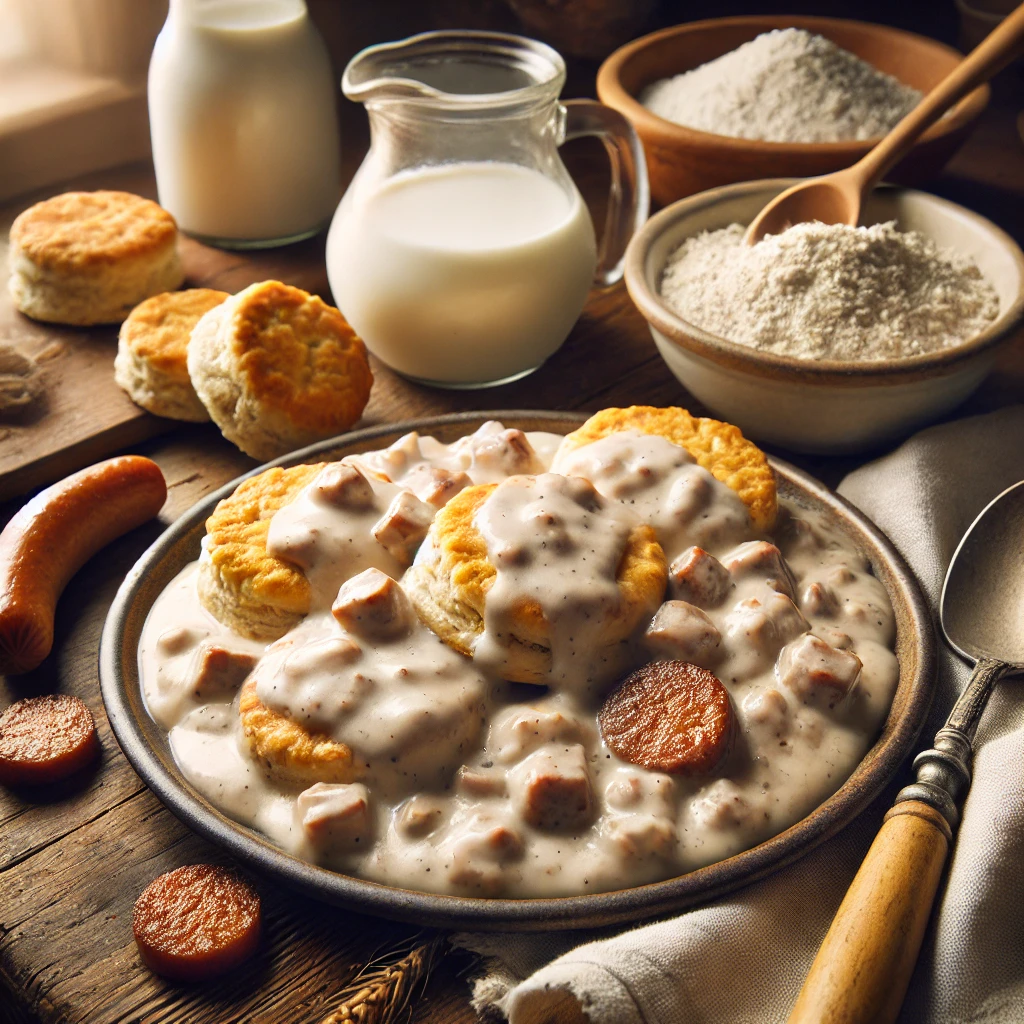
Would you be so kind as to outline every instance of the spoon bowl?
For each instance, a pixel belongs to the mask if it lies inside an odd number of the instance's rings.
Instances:
[[[748,229],[745,239],[750,245],[767,235],[779,234],[795,224],[814,221],[830,224],[842,224],[855,225],[859,222],[862,194],[859,180],[851,179],[851,169],[799,182],[783,192],[764,208]]]
[[[943,632],[948,642],[959,654],[972,661],[988,658],[1024,670],[1024,480],[999,494],[978,516],[960,541],[947,573],[940,600],[940,619]]]

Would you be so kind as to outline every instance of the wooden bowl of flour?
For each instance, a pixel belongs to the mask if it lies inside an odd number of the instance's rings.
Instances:
[[[719,135],[678,125],[654,114],[636,99],[649,84],[701,66],[774,29],[798,28],[821,35],[880,70],[921,91],[928,92],[963,58],[959,52],[934,40],[889,27],[848,20],[810,17],[751,16],[709,20],[676,26],[639,38],[616,51],[603,64],[596,80],[600,101],[620,111],[632,122],[645,146],[652,196],[661,205],[717,186],[755,179],[813,176],[845,168],[860,159],[878,140],[817,143],[767,142]],[[927,131],[889,176],[895,182],[914,185],[937,173],[961,145],[989,100],[989,88],[981,85]]]
[[[629,294],[646,320],[665,364],[684,386],[719,417],[738,426],[751,438],[799,451],[829,454],[861,452],[892,442],[953,409],[976,389],[992,367],[999,350],[1020,337],[1024,313],[1024,254],[1012,238],[985,218],[950,201],[917,190],[887,186],[875,190],[864,204],[861,225],[895,221],[901,231],[918,231],[942,247],[970,257],[992,285],[1000,302],[997,316],[984,330],[955,346],[924,354],[865,361],[806,359],[760,350],[707,332],[674,312],[659,294],[664,270],[670,256],[686,238],[734,224],[747,225],[768,201],[794,182],[792,178],[736,183],[678,201],[652,217],[630,242],[625,258],[625,279]]]

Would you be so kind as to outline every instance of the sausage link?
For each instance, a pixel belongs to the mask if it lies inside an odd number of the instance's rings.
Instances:
[[[140,456],[122,456],[83,469],[39,493],[14,516],[0,534],[0,673],[21,673],[37,667],[49,653],[53,642],[55,610],[58,598],[73,575],[102,547],[157,515],[166,498],[166,482],[156,463]]]

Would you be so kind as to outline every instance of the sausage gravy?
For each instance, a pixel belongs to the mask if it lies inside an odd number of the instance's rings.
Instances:
[[[854,769],[882,727],[898,681],[894,615],[885,591],[851,541],[818,515],[783,501],[772,537],[757,534],[741,499],[666,439],[626,431],[566,453],[556,435],[523,433],[492,423],[450,445],[410,433],[389,448],[334,463],[272,520],[269,548],[299,564],[313,583],[313,608],[298,626],[270,645],[239,637],[201,608],[196,591],[197,562],[184,569],[156,601],[145,625],[139,655],[144,698],[186,777],[214,806],[299,856],[360,877],[407,888],[466,896],[543,897],[599,892],[660,880],[733,855],[791,826],[835,791]],[[713,672],[730,694],[736,734],[726,755],[709,775],[672,775],[631,764],[611,751],[600,735],[597,711],[622,674],[643,662],[666,658],[693,662]],[[484,632],[472,658],[455,652],[420,623],[399,583],[436,509],[466,485],[510,479],[479,508],[475,521],[498,572],[486,606]],[[238,690],[247,678],[266,708],[353,750],[351,781],[285,784],[252,758],[239,721]],[[671,565],[664,603],[644,616],[612,674],[594,666],[603,612],[614,599],[615,574],[630,528],[641,521],[652,525]],[[502,621],[524,594],[536,600],[552,625],[552,670],[545,686],[508,683],[499,676]],[[319,500],[316,488],[340,481],[358,491],[354,505]]]

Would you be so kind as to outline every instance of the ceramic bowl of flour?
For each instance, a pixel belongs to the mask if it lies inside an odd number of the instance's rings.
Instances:
[[[798,451],[831,454],[861,452],[896,440],[954,408],[972,393],[990,371],[999,350],[1019,336],[1024,318],[1024,252],[1007,234],[986,219],[954,203],[920,191],[889,186],[877,189],[863,206],[862,225],[895,221],[902,231],[918,231],[938,245],[973,260],[997,294],[999,311],[983,330],[955,346],[919,355],[854,361],[801,358],[764,351],[717,336],[686,321],[670,307],[660,293],[664,271],[671,255],[687,238],[735,224],[747,225],[769,200],[794,182],[789,178],[727,185],[677,202],[651,218],[631,242],[626,257],[625,280],[632,299],[647,320],[657,346],[669,369],[696,398],[725,420],[737,424],[749,437]]]
[[[602,102],[620,111],[632,122],[645,147],[653,200],[663,205],[689,195],[732,182],[788,176],[807,177],[847,168],[872,148],[877,139],[824,142],[779,142],[735,137],[708,130],[697,130],[658,116],[641,103],[639,99],[652,84],[702,66],[775,29],[798,28],[824,37],[873,67],[924,93],[939,83],[962,58],[957,51],[934,40],[886,26],[841,19],[775,16],[747,16],[700,21],[671,27],[628,43],[606,59],[597,76],[597,93]],[[988,102],[989,88],[981,85],[927,131],[889,177],[898,183],[917,184],[938,172],[964,140]],[[785,85],[776,81],[777,91],[785,93]]]

